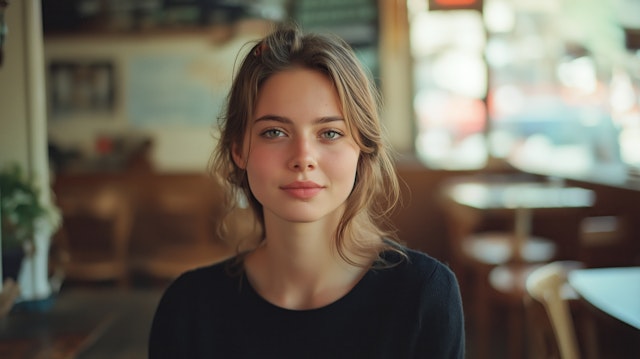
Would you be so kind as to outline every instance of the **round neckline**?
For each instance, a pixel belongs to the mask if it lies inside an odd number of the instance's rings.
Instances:
[[[347,292],[333,301],[325,305],[314,308],[302,309],[292,309],[280,306],[267,300],[259,293],[257,291],[251,283],[247,275],[246,270],[243,270],[242,275],[242,283],[248,289],[251,296],[253,297],[264,306],[280,311],[297,314],[305,314],[323,312],[337,307],[346,301],[358,291],[368,279],[371,273],[372,268],[368,268],[365,272],[352,288]]]

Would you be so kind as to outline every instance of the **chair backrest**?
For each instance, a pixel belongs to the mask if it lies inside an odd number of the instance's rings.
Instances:
[[[110,226],[108,237],[109,243],[108,250],[114,252],[118,256],[122,256],[126,254],[133,217],[131,206],[124,192],[118,188],[106,187],[101,188],[69,191],[57,194],[57,203],[61,210],[64,221],[76,217],[84,220],[91,219],[104,222]],[[78,240],[87,242],[88,238],[79,238]],[[68,237],[67,240],[75,240]]]
[[[541,267],[533,271],[528,277],[526,281],[526,289],[528,294],[534,299],[543,305],[549,318],[560,353],[562,359],[576,359],[580,357],[579,348],[576,336],[576,331],[571,314],[565,293],[565,288],[567,285],[567,275],[568,271],[581,266],[578,262],[552,262]]]
[[[57,202],[63,217],[63,225],[59,232],[60,246],[60,261],[67,278],[88,281],[100,281],[108,279],[114,279],[124,285],[127,280],[127,262],[130,234],[133,218],[132,208],[126,193],[120,188],[106,186],[98,188],[77,188],[56,192]]]

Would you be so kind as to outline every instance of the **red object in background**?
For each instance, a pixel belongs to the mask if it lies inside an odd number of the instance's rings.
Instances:
[[[475,10],[482,11],[483,5],[483,0],[428,0],[429,10]]]
[[[101,155],[106,155],[112,153],[113,149],[113,139],[107,136],[99,136],[96,140],[95,147],[96,145],[96,152]]]

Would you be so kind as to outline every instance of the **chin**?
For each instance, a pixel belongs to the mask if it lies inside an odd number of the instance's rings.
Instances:
[[[328,218],[332,216],[333,214],[338,215],[338,213],[336,210],[330,211],[319,211],[316,209],[311,208],[311,209],[306,208],[304,209],[299,209],[297,210],[293,209],[279,215],[282,218],[290,222],[297,223],[310,223],[320,221]]]
[[[311,223],[316,222],[324,218],[323,216],[315,215],[305,215],[298,213],[299,214],[288,216],[282,216],[282,218],[290,222],[297,223]]]

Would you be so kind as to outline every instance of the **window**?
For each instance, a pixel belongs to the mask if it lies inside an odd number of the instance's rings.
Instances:
[[[411,47],[414,64],[414,110],[417,121],[416,149],[420,158],[431,168],[457,169],[479,168],[485,165],[487,154],[484,135],[486,120],[486,107],[483,99],[486,95],[487,73],[483,53],[485,45],[485,33],[481,13],[473,10],[439,11],[426,11],[426,1],[409,1]]]
[[[416,147],[421,158],[429,167],[449,169],[482,167],[489,156],[506,160],[528,171],[570,178],[587,178],[598,181],[623,182],[631,169],[640,170],[640,52],[626,47],[623,15],[632,10],[619,7],[622,2],[582,1],[529,1],[485,0],[483,11],[427,11],[426,1],[408,0],[415,84],[414,103],[417,124]]]

